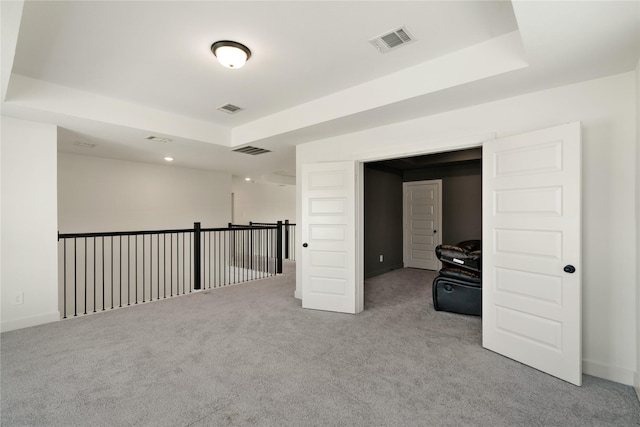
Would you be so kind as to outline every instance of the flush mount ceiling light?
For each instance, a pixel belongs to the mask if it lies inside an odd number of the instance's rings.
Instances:
[[[218,41],[212,44],[211,49],[212,53],[216,56],[219,62],[225,67],[234,69],[237,68],[241,68],[251,56],[251,52],[245,45],[232,41],[224,40],[222,41]]]
[[[174,160],[174,158],[169,156],[165,157],[164,156],[164,160],[168,162],[170,162]]]

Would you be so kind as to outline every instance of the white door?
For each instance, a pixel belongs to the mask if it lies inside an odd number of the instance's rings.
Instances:
[[[408,267],[435,270],[440,269],[440,263],[435,254],[435,247],[441,243],[442,232],[441,228],[442,215],[441,211],[442,201],[441,191],[442,185],[442,180],[432,180],[428,181],[408,182],[403,183],[404,240],[404,266]]]
[[[301,258],[302,270],[302,307],[306,308],[349,313],[357,313],[363,310],[363,293],[361,287],[357,287],[356,250],[356,164],[352,162],[306,164],[302,166],[302,224],[301,233],[303,245]]]
[[[581,159],[580,123],[573,123],[561,126],[488,142],[483,145],[483,347],[577,385],[581,385]]]

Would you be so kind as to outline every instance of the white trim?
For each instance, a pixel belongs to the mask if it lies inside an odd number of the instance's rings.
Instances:
[[[37,316],[13,320],[7,321],[1,323],[0,328],[1,332],[6,332],[19,329],[35,326],[48,323],[60,321],[60,311],[49,313]]]
[[[613,366],[609,366],[599,362],[583,359],[582,372],[586,374],[605,379],[626,385],[633,386],[634,382],[634,376],[639,375],[630,369]],[[638,391],[637,386],[635,391]]]
[[[635,384],[634,389],[635,389],[638,400],[640,401],[640,373],[636,372],[634,376],[635,376]]]
[[[399,144],[395,144],[380,149],[357,152],[353,153],[355,159],[362,162],[369,162],[386,160],[398,158],[441,153],[481,147],[485,141],[496,139],[496,132],[486,132],[454,138],[445,138]]]
[[[364,311],[364,233],[364,189],[365,185],[364,180],[364,162],[355,162],[356,167],[355,198],[355,221],[356,263],[355,267],[356,281],[355,285],[356,293],[356,314]]]
[[[407,195],[409,185],[422,184],[435,184],[438,188],[438,221],[436,225],[436,246],[442,243],[443,228],[442,223],[442,214],[443,210],[442,203],[442,197],[443,179],[432,179],[430,180],[412,181],[404,182],[402,183],[403,189],[403,199],[402,203],[403,219],[403,265],[406,267],[409,254],[408,247],[409,239],[408,239],[407,202]],[[442,269],[441,264],[438,260],[436,271]]]

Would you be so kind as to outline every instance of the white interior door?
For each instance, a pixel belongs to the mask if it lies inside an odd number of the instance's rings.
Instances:
[[[303,245],[301,257],[302,271],[302,307],[306,308],[349,313],[357,313],[363,310],[363,294],[357,285],[356,252],[356,164],[352,162],[306,164],[302,166],[302,223],[301,234]]]
[[[440,270],[440,263],[435,254],[435,247],[441,243],[442,203],[442,180],[409,182],[403,183],[403,196],[404,204],[403,208],[404,218],[404,266],[407,267],[434,270]]]
[[[581,363],[581,158],[580,123],[573,123],[552,128],[488,142],[483,145],[483,347],[494,351],[574,384],[581,385],[582,368]]]

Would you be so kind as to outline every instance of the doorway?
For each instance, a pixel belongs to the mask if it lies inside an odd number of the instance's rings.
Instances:
[[[442,184],[442,224],[436,229],[442,243],[456,243],[463,240],[482,239],[482,148],[471,148],[462,150],[377,161],[364,164],[364,277],[367,278],[403,267],[410,267],[404,258],[403,185],[422,181],[440,180]]]

